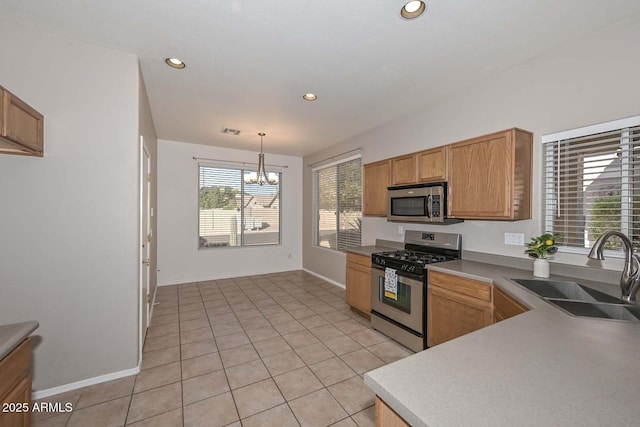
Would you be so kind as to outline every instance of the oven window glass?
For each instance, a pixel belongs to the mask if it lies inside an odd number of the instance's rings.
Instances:
[[[425,195],[420,197],[413,197],[391,198],[391,214],[395,216],[426,216],[427,214],[426,202],[427,198]]]
[[[411,314],[411,287],[401,282],[401,277],[398,277],[397,290],[397,300],[392,299],[385,296],[383,291],[381,301],[386,304],[408,314]]]

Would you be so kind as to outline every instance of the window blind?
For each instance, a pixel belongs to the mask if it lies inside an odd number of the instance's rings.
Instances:
[[[627,235],[636,247],[640,245],[640,127],[636,125],[594,133],[589,133],[564,139],[543,139],[544,161],[544,184],[543,189],[544,201],[545,231],[551,231],[560,235],[558,241],[562,250],[572,250],[590,248],[598,237],[606,230],[617,230]],[[612,239],[607,244],[606,249],[621,250],[621,242],[617,239]]]
[[[349,247],[361,246],[362,202],[362,173],[361,156],[349,159],[314,170],[314,211],[315,215],[314,228],[314,245],[342,251]]]
[[[199,165],[199,247],[228,247],[280,244],[280,184],[259,186],[258,184],[244,184],[244,175],[257,172],[254,170],[218,167],[203,165]],[[281,183],[281,174],[278,172],[278,182]]]

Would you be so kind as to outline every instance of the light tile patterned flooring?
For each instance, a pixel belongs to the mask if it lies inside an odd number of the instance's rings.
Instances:
[[[142,370],[139,374],[50,397],[47,401],[73,403],[74,411],[68,414],[34,414],[32,426],[97,426],[274,426],[374,426],[374,396],[361,379],[366,372],[409,355],[409,351],[370,328],[367,320],[350,311],[345,302],[344,290],[303,271],[281,273],[158,287],[156,307],[143,350]]]

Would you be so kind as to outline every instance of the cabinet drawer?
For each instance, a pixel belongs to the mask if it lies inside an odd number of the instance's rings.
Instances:
[[[0,384],[3,388],[8,387],[17,382],[23,377],[28,375],[31,362],[31,343],[29,338],[27,338],[17,347],[3,359],[0,362]]]
[[[371,267],[371,257],[352,253],[347,253],[347,260],[346,258],[347,263],[352,263],[357,264],[368,267]]]
[[[491,302],[491,290],[492,284],[473,280],[461,277],[446,274],[434,271],[429,271],[428,276],[429,285],[437,286],[443,288],[484,301]]]

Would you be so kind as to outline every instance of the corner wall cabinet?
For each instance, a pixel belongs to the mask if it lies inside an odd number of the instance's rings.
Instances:
[[[0,426],[5,427],[30,427],[31,394],[31,341],[28,337],[10,353],[0,361],[0,400],[2,403],[2,411],[0,411]]]
[[[532,133],[520,129],[515,128],[451,144],[449,156],[449,215],[456,218],[473,219],[518,220],[531,219]]]
[[[430,270],[428,277],[428,287],[427,310],[428,346],[434,346],[482,328],[492,323],[492,284],[469,279]]]
[[[498,322],[528,311],[528,308],[507,294],[499,288],[494,286],[493,291],[493,324]]]
[[[364,165],[363,194],[363,215],[368,216],[374,216],[387,217],[387,189],[390,185],[391,167],[391,160],[385,160]]]
[[[44,119],[43,115],[38,112],[6,89],[0,86],[0,153],[22,155],[36,156],[43,157],[43,127]]]
[[[347,253],[346,274],[345,286],[346,288],[346,302],[353,309],[370,319],[371,303],[371,258],[369,257],[352,253]]]

